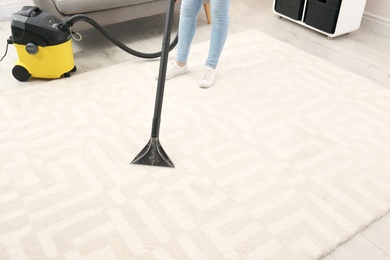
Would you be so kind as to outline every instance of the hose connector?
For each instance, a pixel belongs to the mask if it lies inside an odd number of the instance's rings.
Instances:
[[[65,32],[69,31],[70,27],[74,24],[73,23],[69,23],[68,21],[60,23],[57,26],[58,29],[64,32]]]

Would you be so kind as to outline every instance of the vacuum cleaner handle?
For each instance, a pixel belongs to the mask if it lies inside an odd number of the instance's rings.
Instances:
[[[28,6],[25,10],[24,8],[18,13],[21,15],[27,17],[32,17],[37,16],[40,12],[40,11],[39,7],[35,6]]]

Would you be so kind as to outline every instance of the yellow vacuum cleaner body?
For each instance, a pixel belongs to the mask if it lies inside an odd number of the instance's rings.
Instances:
[[[76,70],[74,63],[72,44],[72,36],[70,31],[62,31],[56,27],[63,21],[48,13],[41,11],[38,7],[32,6],[25,6],[18,12],[13,14],[11,24],[12,36],[12,40],[18,55],[18,59],[12,71],[13,76],[20,81],[28,81],[31,77],[36,78],[56,79],[64,76],[69,77],[71,72]]]

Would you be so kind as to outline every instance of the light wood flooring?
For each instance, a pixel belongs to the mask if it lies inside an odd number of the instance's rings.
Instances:
[[[333,39],[329,39],[325,36],[287,20],[278,18],[272,11],[272,0],[248,0],[244,1],[232,1],[231,8],[231,24],[230,35],[252,29],[256,29],[299,49],[321,58],[345,70],[352,72],[368,79],[382,87],[390,89],[390,38],[385,37],[361,30],[337,37]],[[390,260],[390,212],[345,243],[341,245],[323,259],[328,260]],[[124,53],[121,49],[115,47],[95,30],[82,31],[83,41],[74,44],[74,50],[75,62],[78,68],[78,74],[130,60],[139,59]],[[161,48],[161,40],[165,15],[159,15],[153,17],[135,20],[106,28],[123,42],[135,49],[146,52],[154,52]],[[26,83],[17,82],[10,74],[17,55],[11,45],[8,56],[0,64],[0,95],[9,92],[47,82],[46,80],[33,79]],[[194,40],[195,43],[207,40],[210,29],[203,11],[200,15],[197,33]],[[0,22],[0,55],[4,53],[6,40],[10,34],[10,22]],[[174,27],[176,27],[178,18],[176,13]],[[247,62],[243,60],[238,62]]]

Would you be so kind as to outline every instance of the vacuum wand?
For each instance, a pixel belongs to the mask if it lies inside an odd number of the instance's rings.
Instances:
[[[152,137],[159,137],[159,128],[161,116],[163,99],[165,84],[168,59],[168,55],[170,50],[170,36],[172,27],[173,15],[173,11],[175,0],[171,0],[171,4],[170,9],[172,14],[168,13],[166,21],[165,30],[164,36],[162,44],[162,50],[159,70],[157,90],[156,97],[154,114],[152,132]]]
[[[134,164],[139,164],[155,166],[174,167],[174,165],[162,147],[159,141],[159,132],[160,126],[164,92],[168,59],[170,37],[172,26],[175,0],[170,0],[168,11],[166,17],[165,29],[164,36],[162,44],[162,48],[158,80],[156,95],[154,114],[152,124],[151,138],[147,144],[136,157],[131,163]]]

